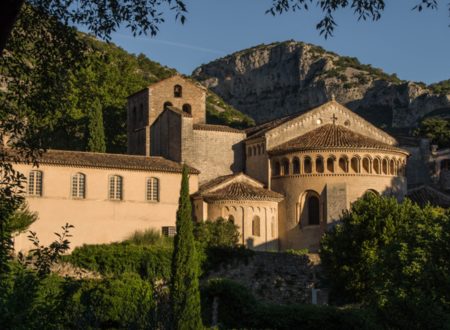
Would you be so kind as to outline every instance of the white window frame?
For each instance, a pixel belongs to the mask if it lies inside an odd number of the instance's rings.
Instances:
[[[123,177],[118,175],[110,175],[108,181],[108,199],[111,200],[119,201],[123,199]]]
[[[71,175],[71,197],[75,199],[84,199],[86,195],[86,175],[82,173],[78,172]],[[76,176],[76,180],[75,182],[75,178]]]
[[[159,179],[155,177],[147,177],[145,183],[146,181],[146,201],[151,202],[159,202],[160,190],[160,179]]]
[[[43,175],[41,171],[32,170],[34,171],[29,171],[27,192],[29,196],[42,196],[42,190],[43,186],[42,181]]]

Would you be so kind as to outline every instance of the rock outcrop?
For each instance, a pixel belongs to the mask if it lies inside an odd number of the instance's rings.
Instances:
[[[250,116],[258,123],[280,117],[327,102],[334,96],[336,100],[379,127],[384,128],[390,133],[407,131],[418,124],[426,116],[450,114],[450,94],[441,95],[434,93],[423,84],[399,80],[395,75],[389,76],[379,69],[375,69],[368,65],[361,65],[356,58],[341,57],[320,47],[300,42],[289,41],[270,45],[262,45],[251,48],[201,66],[193,72],[193,76],[235,108]]]

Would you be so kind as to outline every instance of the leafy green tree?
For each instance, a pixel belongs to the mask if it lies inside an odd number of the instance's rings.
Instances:
[[[92,152],[104,153],[106,150],[105,141],[105,137],[103,125],[102,106],[98,98],[97,97],[92,105],[91,111],[89,115],[88,136],[87,151]]]
[[[379,257],[372,267],[371,273],[373,293],[365,299],[371,308],[377,310],[380,320],[391,327],[397,329],[450,329],[450,213],[438,217],[431,221],[418,219],[400,230],[398,238],[392,240],[378,252]]]
[[[432,117],[430,118],[426,118],[421,124],[418,129],[413,132],[413,136],[420,136],[425,138],[429,138],[431,144],[435,144],[439,145],[439,148],[446,148],[450,147],[450,119],[443,119],[436,117]]]
[[[232,247],[236,246],[239,242],[240,235],[239,232],[238,227],[231,222],[223,219],[224,218],[220,218],[214,222],[209,220],[197,222],[194,227],[194,236],[196,241],[201,243],[205,248],[212,247],[220,247],[227,246]]]
[[[28,230],[32,223],[38,220],[38,213],[29,210],[28,202],[24,201],[12,214],[10,219],[8,223],[8,226],[13,236],[16,236]]]
[[[376,21],[381,18],[381,14],[385,8],[385,0],[373,0],[369,1],[353,0],[335,0],[331,1],[315,0],[272,0],[272,7],[265,12],[274,15],[277,13],[281,14],[290,10],[294,11],[303,9],[308,10],[308,3],[315,3],[325,14],[324,18],[316,25],[316,29],[320,31],[320,35],[324,34],[326,40],[328,36],[333,36],[333,32],[337,24],[334,20],[333,14],[335,11],[349,7],[354,10],[354,13],[358,15],[358,21],[362,19],[364,20],[369,19]],[[418,4],[411,9],[421,11],[425,8],[437,9],[438,5],[436,0],[421,0]]]
[[[178,211],[177,210],[176,227],[177,232],[174,241],[174,249],[171,270],[172,274],[171,283],[171,307],[173,328],[181,330],[196,329],[202,329],[200,302],[200,293],[198,287],[198,280],[199,264],[194,240],[193,229],[193,223],[191,220],[191,204],[189,192],[189,182],[187,166],[184,163],[183,170]]]
[[[335,226],[325,234],[321,241],[320,255],[325,272],[329,275],[332,288],[336,295],[343,298],[360,301],[367,295],[373,293],[371,284],[372,279],[371,268],[380,258],[378,251],[400,235],[403,229],[416,221],[426,223],[439,216],[431,206],[423,209],[416,205],[412,205],[411,201],[407,199],[400,205],[394,197],[389,198],[375,196],[367,193],[363,198],[354,203],[349,210],[344,211],[340,219],[341,224]]]

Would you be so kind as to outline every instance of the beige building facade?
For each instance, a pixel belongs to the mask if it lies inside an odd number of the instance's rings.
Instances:
[[[39,169],[42,173],[40,177],[31,175],[32,170],[29,165],[17,164],[18,169],[28,175],[28,180],[43,180],[40,195],[27,188],[29,205],[40,214],[40,220],[30,229],[44,234],[44,244],[60,226],[67,222],[75,225],[73,244],[92,243],[105,243],[119,240],[134,230],[152,227],[173,232],[181,179],[181,169],[183,162],[189,166],[193,221],[209,220],[214,221],[221,217],[237,225],[241,235],[241,243],[258,250],[307,249],[314,253],[320,248],[319,241],[325,231],[337,223],[342,212],[367,192],[387,196],[394,196],[401,202],[407,193],[406,165],[410,152],[399,147],[396,139],[374,126],[334,100],[317,107],[302,111],[243,130],[217,125],[206,125],[206,90],[177,75],[141,90],[128,97],[128,155],[115,155],[52,151],[44,155]],[[84,175],[85,192],[82,198],[74,198],[73,181],[77,173]],[[120,181],[122,191],[119,199],[114,198],[114,184]],[[24,235],[16,240],[21,248],[28,248]],[[152,188],[156,185],[158,190],[154,201]]]

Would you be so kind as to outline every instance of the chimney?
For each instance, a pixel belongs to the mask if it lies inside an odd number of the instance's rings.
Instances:
[[[436,152],[439,146],[435,144],[430,146],[432,147],[432,152]]]

